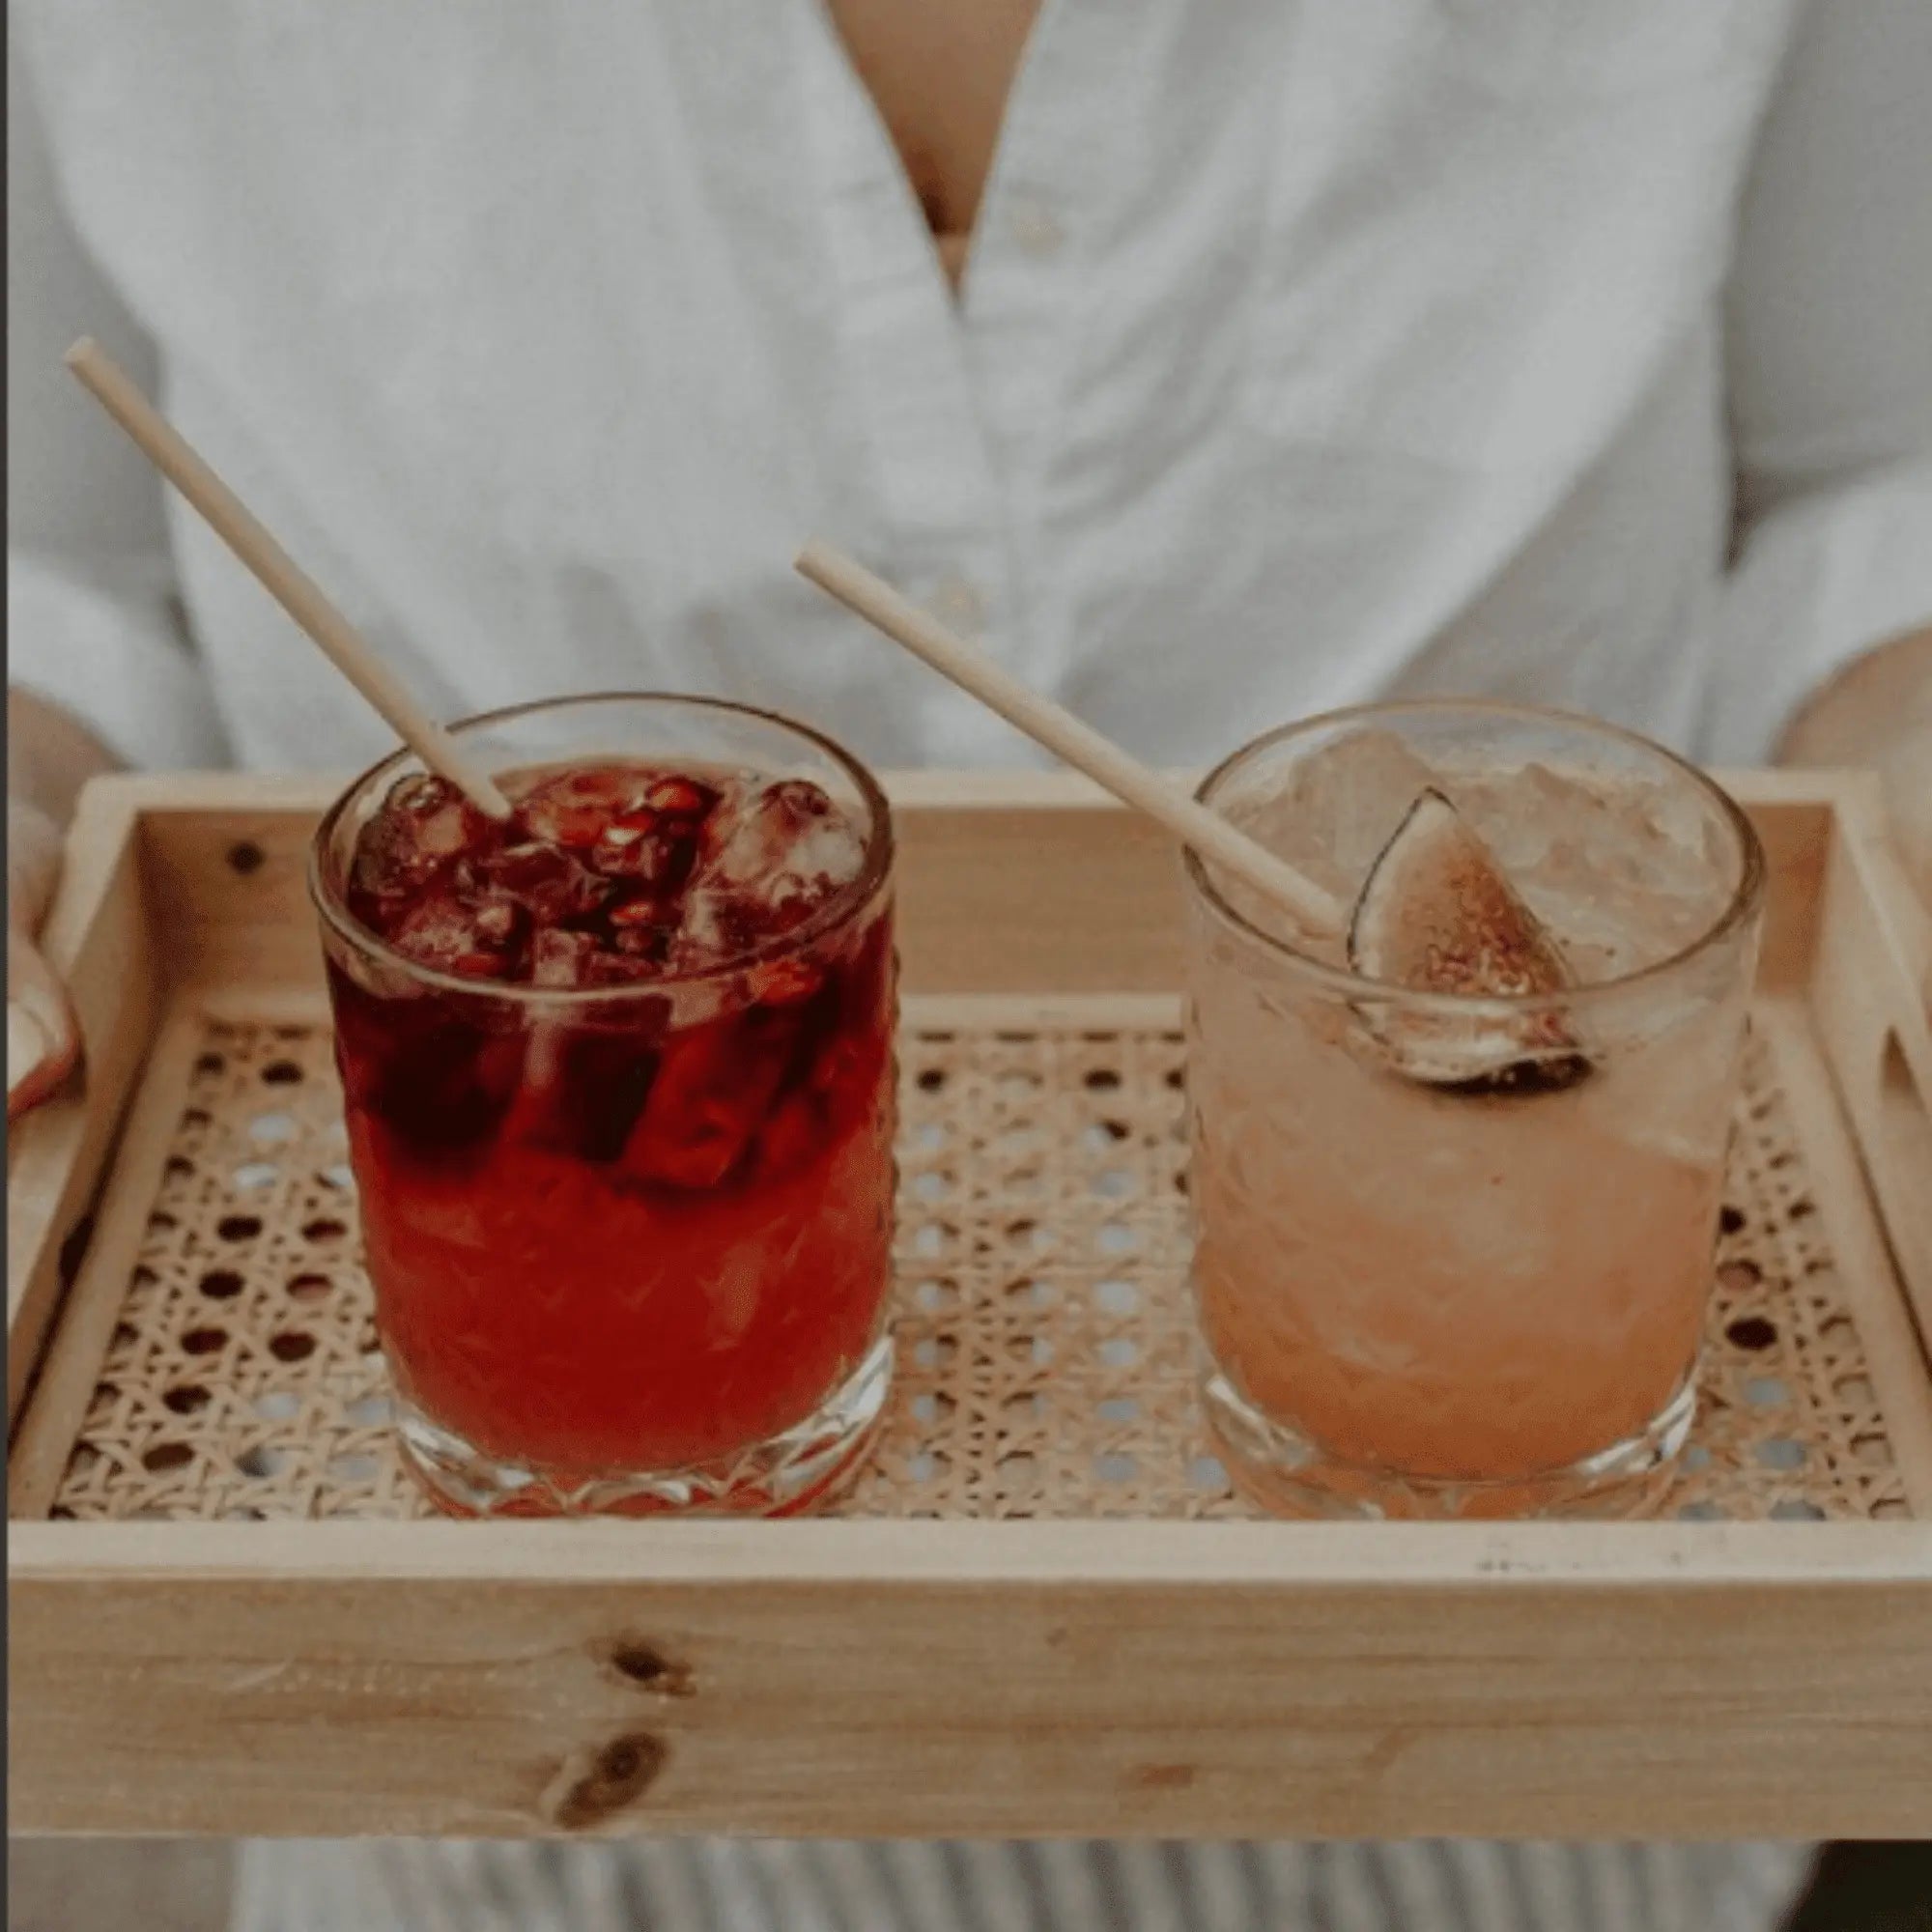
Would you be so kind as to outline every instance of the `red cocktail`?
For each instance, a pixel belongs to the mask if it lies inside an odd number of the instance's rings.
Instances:
[[[360,780],[323,824],[315,858],[350,1140],[382,1337],[397,1384],[404,1444],[437,1498],[462,1511],[795,1510],[823,1493],[863,1450],[882,1406],[892,1357],[883,1327],[893,1225],[894,995],[888,810],[870,776],[823,739],[757,712],[688,698],[567,700],[477,721],[463,730],[516,809],[498,824],[403,756]]]

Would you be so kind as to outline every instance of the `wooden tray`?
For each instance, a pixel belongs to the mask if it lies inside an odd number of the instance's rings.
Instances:
[[[1176,869],[1159,838],[1073,780],[925,776],[898,780],[905,993],[899,1382],[881,1457],[837,1518],[798,1523],[456,1523],[425,1520],[392,1455],[338,1117],[302,860],[329,783],[216,778],[106,781],[86,799],[49,944],[71,974],[92,1051],[85,1087],[27,1122],[10,1152],[12,1828],[112,1832],[515,1833],[706,1830],[813,1833],[1932,1835],[1932,1139],[1924,921],[1875,835],[1875,800],[1858,778],[1737,776],[1772,856],[1772,914],[1718,1271],[1702,1419],[1663,1520],[1635,1525],[1308,1525],[1253,1520],[1199,1437],[1183,1273]]]

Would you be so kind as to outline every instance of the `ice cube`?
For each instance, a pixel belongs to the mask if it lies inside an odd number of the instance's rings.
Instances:
[[[1528,872],[1554,858],[1560,863],[1577,859],[1596,867],[1613,867],[1627,853],[1629,839],[1600,784],[1533,761],[1516,771],[1464,774],[1455,791],[1460,808],[1499,861],[1512,874]]]
[[[618,814],[608,823],[586,853],[587,863],[607,877],[636,881],[657,892],[673,892],[683,885],[693,869],[698,848],[696,821],[663,812],[646,806]]]
[[[472,917],[474,929],[488,947],[499,952],[518,952],[529,935],[532,922],[528,909],[519,901],[500,895],[488,895],[475,903]]]
[[[1369,729],[1350,733],[1331,743],[1301,766],[1297,774],[1302,817],[1323,839],[1340,873],[1344,893],[1352,899],[1374,865],[1424,791],[1437,786],[1436,774],[1393,732]]]
[[[668,960],[673,934],[672,929],[655,923],[635,923],[614,927],[609,952],[623,964],[614,970],[625,978],[653,976]]]
[[[1346,900],[1352,901],[1370,868],[1421,793],[1438,782],[1434,773],[1392,732],[1369,729],[1349,732],[1306,756],[1277,788],[1239,799],[1229,805],[1229,816],[1279,855]]]
[[[864,843],[851,820],[819,786],[806,781],[786,780],[768,784],[735,806],[724,806],[705,826],[704,849],[693,884],[763,906],[780,915],[803,901],[810,911],[859,875],[864,860]]]
[[[647,982],[660,977],[669,936],[661,928],[619,929],[606,945],[594,933],[554,929],[538,932],[532,946],[530,981],[536,987],[557,991],[623,988]]]
[[[1681,807],[1675,790],[1608,777],[1598,780],[1532,764],[1491,780],[1469,780],[1458,793],[1466,810],[1539,919],[1557,936],[1580,982],[1599,982],[1653,965],[1692,943],[1720,912],[1730,885],[1720,842],[1713,840],[1711,814],[1694,801]]]
[[[831,1141],[824,1103],[814,1092],[797,1092],[782,1100],[766,1122],[759,1138],[759,1173],[774,1178],[802,1170],[820,1156]]]
[[[570,1150],[591,1159],[613,1160],[619,1156],[633,1132],[657,1070],[657,1058],[652,1046],[633,1037],[580,1032],[572,1035],[562,1057],[562,1079],[554,1117],[565,1129]]]
[[[612,820],[643,805],[652,775],[642,769],[620,766],[598,766],[564,770],[539,780],[516,805],[516,816],[531,838],[579,850],[594,846]]]
[[[681,927],[670,953],[675,966],[686,972],[702,972],[724,965],[750,950],[801,924],[861,872],[865,846],[849,817],[814,783],[790,779],[767,785],[739,801],[722,803],[706,824],[698,861],[681,898]]]
[[[590,959],[598,950],[594,937],[583,932],[546,928],[534,936],[531,956],[531,983],[537,987],[558,990],[573,990],[590,983]]]
[[[466,854],[481,849],[492,836],[491,822],[456,788],[433,774],[416,774],[400,780],[360,832],[352,867],[352,886],[355,892],[384,901],[407,895],[433,883]]]
[[[1686,902],[1713,920],[1736,884],[1734,849],[1713,809],[1685,786],[1656,786],[1612,793],[1605,802],[1626,844],[1633,880],[1649,895]]]
[[[364,1069],[365,1079],[356,1094],[418,1158],[459,1153],[474,1148],[494,1133],[517,1093],[523,1069],[523,1040],[513,1033],[489,1033],[458,1020],[436,1017],[429,1002],[412,1002],[381,1051],[345,1057],[345,1064]]]
[[[484,980],[508,979],[519,969],[522,936],[527,922],[519,918],[519,909],[502,900],[477,905],[449,894],[437,893],[416,901],[406,909],[387,933],[391,943],[411,958],[433,970]]]
[[[757,1007],[669,1035],[648,1096],[624,1151],[624,1166],[641,1179],[696,1191],[721,1185],[732,1176],[772,1109],[799,1042],[801,1024],[796,1009]]]
[[[600,910],[612,894],[611,886],[566,849],[536,840],[522,840],[493,852],[485,852],[459,867],[458,878],[477,891],[490,890],[522,903],[538,926],[552,926],[585,918]]]
[[[791,1006],[810,999],[819,991],[826,977],[819,965],[808,957],[792,955],[765,961],[753,967],[747,976],[747,984],[754,999],[770,1006]]]
[[[1352,903],[1375,862],[1421,794],[1438,782],[1434,773],[1391,731],[1363,729],[1350,731],[1307,755],[1290,771],[1228,800],[1222,809],[1232,821],[1347,905]],[[1259,928],[1296,947],[1313,947],[1334,964],[1342,964],[1338,936],[1318,937],[1304,932],[1289,915],[1237,881],[1217,874],[1216,885],[1240,914]]]
[[[770,923],[762,902],[754,897],[696,884],[685,892],[680,904],[681,922],[670,946],[669,958],[674,970],[686,973],[705,973],[721,967],[752,950],[767,932]]]
[[[524,1084],[505,1132],[590,1160],[615,1160],[631,1135],[654,1077],[668,1002],[644,997],[626,1004],[622,1023],[606,1027],[545,1018],[532,1025],[525,1062]]]

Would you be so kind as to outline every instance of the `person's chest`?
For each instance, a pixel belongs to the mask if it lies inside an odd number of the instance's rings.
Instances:
[[[1231,679],[1289,676],[1296,704],[1346,690],[1336,667],[1398,664],[1529,542],[1584,475],[1614,460],[1630,514],[1595,520],[1582,562],[1612,585],[1707,523],[1712,466],[1628,431],[1697,344],[1723,278],[1731,209],[1790,14],[1769,0],[1632,0],[1612,13],[1561,0],[1052,0],[976,81],[977,131],[942,139],[921,110],[929,65],[897,95],[863,22],[813,0],[722,0],[698,9],[402,10],[366,32],[312,0],[264,10],[235,1],[71,44],[73,182],[92,230],[171,355],[211,385],[334,552],[400,628],[468,651],[500,634],[499,692],[535,637],[571,682],[626,678],[644,651],[691,680],[783,696],[874,674],[869,645],[766,650],[820,614],[788,577],[798,538],[821,528],[1065,692],[1118,708],[1136,678],[1170,708],[1197,701],[1182,659],[1211,643]],[[112,69],[164,77],[170,114],[106,125]],[[972,266],[955,302],[931,238],[972,203]],[[1719,406],[1708,362],[1677,400],[1701,438]],[[1577,584],[1575,554],[1520,650],[1547,649],[1548,611]]]
[[[1708,297],[1723,275],[1731,208],[1790,10],[1768,0],[1634,0],[1611,15],[1558,0],[998,0],[976,37],[966,0],[905,9],[871,0],[732,0],[700,9],[494,14],[408,10],[381,36],[343,28],[339,12],[295,1],[278,9],[205,8],[148,52],[179,72],[186,99],[129,179],[176,213],[165,232],[131,200],[114,213],[163,304],[196,298],[248,340],[248,361],[289,360],[367,385],[364,430],[407,464],[514,435],[532,489],[628,442],[631,467],[785,435],[822,403],[854,420],[874,395],[944,419],[964,411],[989,431],[1009,475],[1022,453],[1108,429],[1127,467],[1189,423],[1489,464],[1538,460],[1608,399],[1672,313]],[[955,312],[931,240],[975,228],[972,272]]]
[[[890,137],[951,279],[960,281],[1002,122],[1040,0],[925,0],[910,7],[901,0],[825,0],[827,12]]]

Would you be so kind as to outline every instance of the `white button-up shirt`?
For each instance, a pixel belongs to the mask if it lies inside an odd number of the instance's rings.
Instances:
[[[450,715],[562,690],[657,686],[716,691],[812,717],[876,761],[984,763],[1028,755],[1009,731],[791,576],[789,556],[810,532],[838,540],[1094,724],[1150,756],[1191,763],[1290,715],[1390,692],[1484,692],[1585,708],[1725,755],[1758,755],[1792,706],[1846,658],[1932,615],[1932,11],[1908,0],[1795,8],[1774,0],[1047,0],[1018,73],[956,301],[882,123],[814,0],[651,5],[23,0],[16,7],[71,222],[156,349],[167,409],[437,710]],[[185,663],[127,559],[14,554],[14,673],[90,715],[135,756],[203,754],[211,724],[246,764],[344,764],[381,752],[386,733],[178,502],[166,544],[195,659]],[[16,492],[112,444],[79,394],[41,410],[41,446],[13,449]]]

